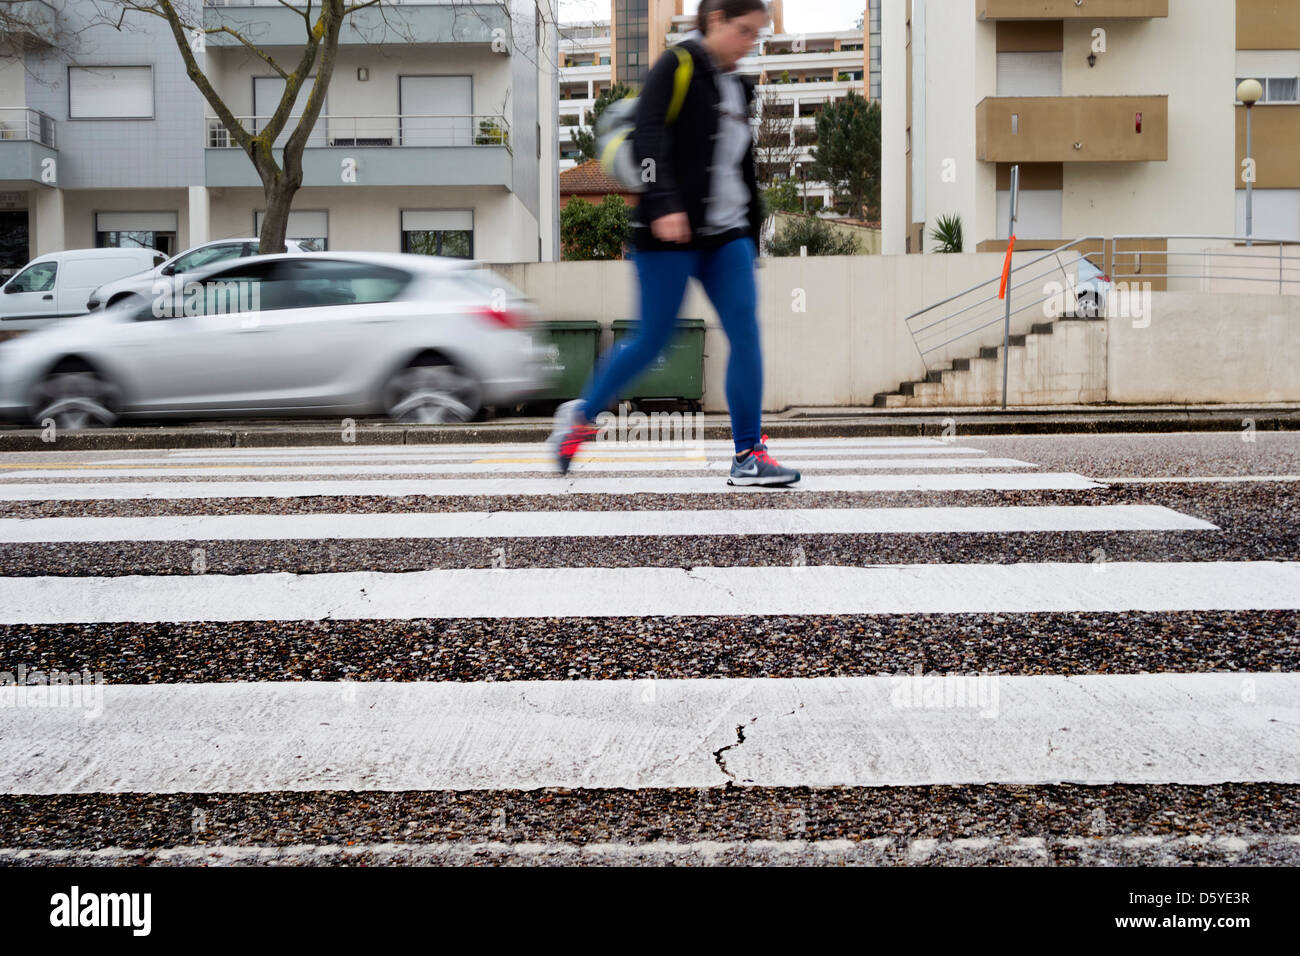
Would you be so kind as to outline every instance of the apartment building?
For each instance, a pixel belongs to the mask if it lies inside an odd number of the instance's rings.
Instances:
[[[1016,248],[1047,248],[1083,236],[1244,235],[1245,226],[1245,108],[1234,101],[1239,78],[1263,79],[1266,95],[1253,114],[1254,235],[1271,238],[1300,238],[1300,4],[1293,0],[886,0],[882,7],[882,212],[885,253],[922,252],[938,216],[960,214],[968,251],[1005,250],[1008,235],[1010,169],[1021,165]]]
[[[778,114],[788,118],[792,149],[792,165],[811,162],[811,148],[815,143],[815,119],[828,104],[852,91],[879,98],[879,13],[868,11],[862,28],[802,34],[786,32],[782,0],[771,1],[772,23],[753,54],[740,62],[737,70],[757,81],[760,102],[770,91]],[[597,98],[614,83],[638,87],[659,55],[695,28],[696,15],[684,13],[682,0],[612,0],[612,19],[563,24],[560,30],[560,170],[568,170],[582,161],[573,136],[579,129],[591,126],[591,112]],[[807,193],[817,203],[829,201],[831,190],[823,183],[810,182]]]
[[[326,104],[304,153],[304,184],[293,202],[288,237],[315,240],[325,248],[429,252],[505,263],[558,259],[557,35],[552,0],[470,3],[443,0],[403,0],[356,12],[345,22]],[[188,77],[165,20],[132,13],[122,31],[96,25],[89,0],[20,0],[43,14],[25,36],[10,36],[0,61],[0,220],[9,239],[7,269],[49,250],[140,242],[170,253],[215,238],[258,234],[266,202],[257,172]],[[279,103],[285,82],[233,35],[212,32],[192,42],[198,60],[223,101],[255,130]],[[230,27],[284,63],[296,63],[304,27],[301,12],[271,0],[201,0],[187,0],[206,28]]]

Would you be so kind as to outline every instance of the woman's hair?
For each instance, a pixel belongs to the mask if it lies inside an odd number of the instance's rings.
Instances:
[[[725,19],[729,20],[755,12],[769,13],[765,0],[701,0],[698,12],[697,26],[701,32],[707,34],[708,30],[708,16],[714,12],[721,11],[724,15]]]

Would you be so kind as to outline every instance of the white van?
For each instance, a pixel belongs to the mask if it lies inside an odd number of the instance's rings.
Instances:
[[[0,287],[0,331],[36,329],[49,326],[53,320],[84,314],[88,311],[87,301],[92,291],[105,283],[151,269],[166,260],[166,256],[157,250],[142,248],[96,248],[55,252],[38,257]]]

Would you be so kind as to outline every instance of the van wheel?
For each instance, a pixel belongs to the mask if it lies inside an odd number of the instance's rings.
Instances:
[[[48,420],[53,420],[56,429],[75,431],[96,426],[109,427],[116,421],[120,398],[119,390],[84,364],[76,367],[55,368],[34,390],[31,406],[33,424],[42,428]]]
[[[475,419],[482,409],[481,390],[477,382],[460,368],[439,359],[430,357],[419,360],[393,375],[383,389],[383,406],[389,418],[396,422],[416,424],[443,424],[468,422]]]

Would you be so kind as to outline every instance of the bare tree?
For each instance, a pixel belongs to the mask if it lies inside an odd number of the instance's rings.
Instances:
[[[783,173],[788,176],[800,151],[794,141],[794,120],[792,115],[784,115],[791,105],[769,89],[760,97],[756,133],[755,154],[757,162],[759,183],[769,185],[781,178],[777,173]]]

